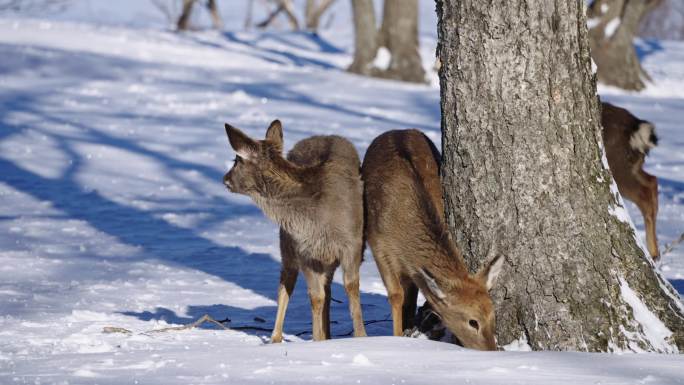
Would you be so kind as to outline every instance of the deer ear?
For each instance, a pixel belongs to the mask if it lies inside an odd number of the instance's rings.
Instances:
[[[233,149],[241,158],[248,159],[255,156],[257,152],[257,143],[241,131],[225,122],[225,127],[228,138],[230,144]]]
[[[498,255],[494,258],[485,265],[477,274],[478,278],[486,285],[487,290],[491,290],[495,283],[498,277],[502,270],[504,260],[503,256]]]
[[[421,268],[420,271],[422,277],[425,282],[428,289],[432,294],[441,300],[443,300],[446,298],[446,294],[441,290],[434,277],[425,269]]]
[[[272,122],[267,130],[266,134],[265,139],[275,144],[282,150],[283,144],[283,129],[280,120],[277,119]]]

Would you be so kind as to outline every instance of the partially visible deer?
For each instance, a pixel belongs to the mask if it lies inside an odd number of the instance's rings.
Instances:
[[[656,216],[658,209],[658,186],[656,177],[647,173],[643,169],[644,160],[649,151],[657,145],[654,124],[639,119],[626,110],[607,103],[602,103],[602,114],[603,138],[608,164],[621,195],[635,203],[643,215],[646,231],[647,248],[653,259],[657,261],[660,255],[657,242],[656,231]]]
[[[360,165],[358,154],[350,142],[338,136],[316,136],[298,142],[285,159],[283,155],[283,135],[281,123],[275,119],[268,129],[264,140],[253,140],[235,127],[225,125],[230,144],[237,154],[234,166],[222,179],[230,191],[250,196],[269,218],[280,225],[280,242],[282,265],[278,295],[278,308],[272,338],[273,343],[281,342],[285,312],[300,269],[306,279],[312,310],[313,340],[330,339],[330,287],[335,269],[341,264],[344,275],[344,284],[348,297],[355,336],[366,336],[361,310],[359,287],[359,272],[363,250],[363,223],[362,184],[359,171]]]
[[[366,221],[365,233],[387,290],[392,312],[394,336],[402,335],[404,329],[412,326],[416,309],[417,289],[421,291],[447,328],[456,336],[463,346],[483,350],[496,350],[494,308],[488,290],[492,288],[504,261],[501,256],[491,260],[478,273],[471,275],[457,246],[449,235],[445,222],[439,171],[439,154],[433,143],[423,134],[416,130],[388,131],[376,138],[368,148],[362,167]]]

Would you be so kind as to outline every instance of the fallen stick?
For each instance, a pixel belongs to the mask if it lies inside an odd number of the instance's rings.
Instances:
[[[217,321],[211,317],[207,314],[205,314],[193,323],[181,326],[164,328],[162,329],[150,330],[144,333],[157,333],[171,331],[192,329],[206,322],[209,322],[217,325],[226,330],[229,329],[221,323]]]
[[[219,326],[225,330],[231,329],[222,324],[221,322],[217,321],[207,314],[205,314],[197,320],[191,323],[186,325],[170,327],[160,329],[156,329],[148,330],[139,334],[147,334],[190,329],[197,327],[206,322],[210,322]],[[103,333],[112,333],[133,334],[133,332],[127,329],[116,327],[107,326],[103,328]]]
[[[190,324],[179,326],[168,327],[160,329],[154,329],[138,333],[143,335],[147,334],[160,333],[172,331],[189,330],[197,327],[206,322],[212,323],[219,326],[225,330],[251,330],[267,332],[272,332],[273,328],[268,328],[256,326],[237,326],[227,327],[222,323],[230,322],[230,320],[218,321],[206,314]],[[107,326],[103,328],[103,333],[109,334],[114,333],[129,334],[134,334],[132,331],[127,329],[118,327]],[[388,318],[380,320],[373,320],[365,321],[364,324],[367,325],[383,322],[391,322]],[[311,330],[305,330],[295,334],[297,337],[305,334],[311,334]],[[352,335],[353,331],[347,333],[334,335],[336,337],[340,337]]]

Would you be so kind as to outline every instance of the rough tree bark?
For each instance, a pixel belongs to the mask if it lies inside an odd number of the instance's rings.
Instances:
[[[373,0],[352,0],[353,20],[354,24],[355,42],[355,48],[353,61],[348,70],[350,72],[371,76],[374,72],[373,62],[377,52],[377,30]]]
[[[629,90],[642,90],[645,86],[644,79],[650,80],[649,76],[643,69],[639,61],[633,42],[634,38],[638,32],[641,19],[662,0],[593,0],[587,12],[589,19],[589,33],[592,55],[598,69],[598,78],[600,82]]]
[[[419,51],[418,28],[418,0],[385,0],[383,10],[383,18],[378,37],[378,45],[386,47],[391,55],[390,67],[379,74],[381,76],[411,82],[425,82],[425,73]]]
[[[671,286],[655,273],[651,259],[638,247],[632,227],[618,218],[625,210],[619,205],[617,191],[602,156],[598,97],[591,67],[584,1],[466,0],[442,0],[437,2],[441,93],[443,154],[442,173],[447,221],[472,270],[494,252],[506,256],[506,264],[493,295],[496,306],[498,344],[504,345],[523,338],[534,350],[573,350],[596,351],[640,350],[673,352],[684,348],[684,308]],[[663,338],[650,332],[661,323],[671,331]]]

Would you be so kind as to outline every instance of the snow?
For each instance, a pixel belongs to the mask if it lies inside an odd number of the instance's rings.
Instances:
[[[667,328],[644,304],[635,292],[631,288],[625,278],[619,277],[621,295],[625,302],[630,306],[634,316],[635,321],[640,325],[644,332],[647,342],[660,352],[673,353],[678,353],[678,349],[669,340],[672,335],[672,331]],[[641,350],[638,346],[630,345],[631,349],[637,351]]]
[[[506,351],[532,351],[532,349],[526,337],[527,336],[522,335],[519,339],[515,340],[508,344],[502,347]]]
[[[389,129],[418,127],[439,145],[440,109],[433,54],[436,38],[434,4],[421,2],[421,52],[433,83],[426,85],[406,84],[346,74],[353,35],[344,19],[349,6],[336,5],[335,29],[321,31],[320,36],[284,31],[238,32],[242,19],[230,19],[228,9],[223,9],[227,32],[201,31],[185,34],[171,33],[162,17],[147,22],[147,11],[124,12],[125,7],[150,7],[130,0],[106,3],[117,9],[107,15],[105,2],[87,2],[93,13],[77,7],[59,15],[0,17],[0,282],[0,383],[199,384],[225,383],[408,384],[414,383],[531,384],[570,383],[682,383],[684,360],[676,355],[627,355],[531,352],[524,337],[505,347],[508,352],[477,352],[425,339],[393,338],[385,290],[369,252],[361,270],[364,319],[378,321],[367,326],[368,339],[345,338],[352,328],[340,275],[335,276],[332,295],[332,341],[311,343],[309,303],[303,278],[297,285],[285,321],[285,344],[267,344],[274,317],[280,263],[277,229],[247,198],[228,193],[220,181],[233,159],[222,125],[227,121],[258,137],[274,117],[283,120],[286,149],[307,136],[332,133],[347,136],[362,154],[375,136]],[[644,56],[644,65],[655,80],[643,93],[633,94],[602,87],[601,96],[654,123],[662,142],[648,157],[646,168],[660,179],[659,241],[672,242],[684,229],[684,137],[680,130],[684,115],[684,45],[662,41],[661,48]],[[678,247],[657,266],[674,287],[684,292],[684,250]],[[206,313],[236,329],[223,330],[207,324],[195,329],[154,333],[148,331],[192,323]],[[630,202],[625,205],[643,239],[643,220]],[[123,327],[133,333],[102,333],[105,327]]]
[[[373,62],[373,66],[381,70],[386,70],[389,68],[391,61],[391,53],[386,47],[382,46],[383,47],[379,47]]]
[[[598,18],[591,18],[587,19],[587,26],[590,30],[596,27],[600,24],[601,20],[601,19],[597,17]]]
[[[619,17],[614,17],[616,18],[611,19],[606,25],[604,30],[605,36],[608,39],[612,37],[621,23],[621,21]]]

